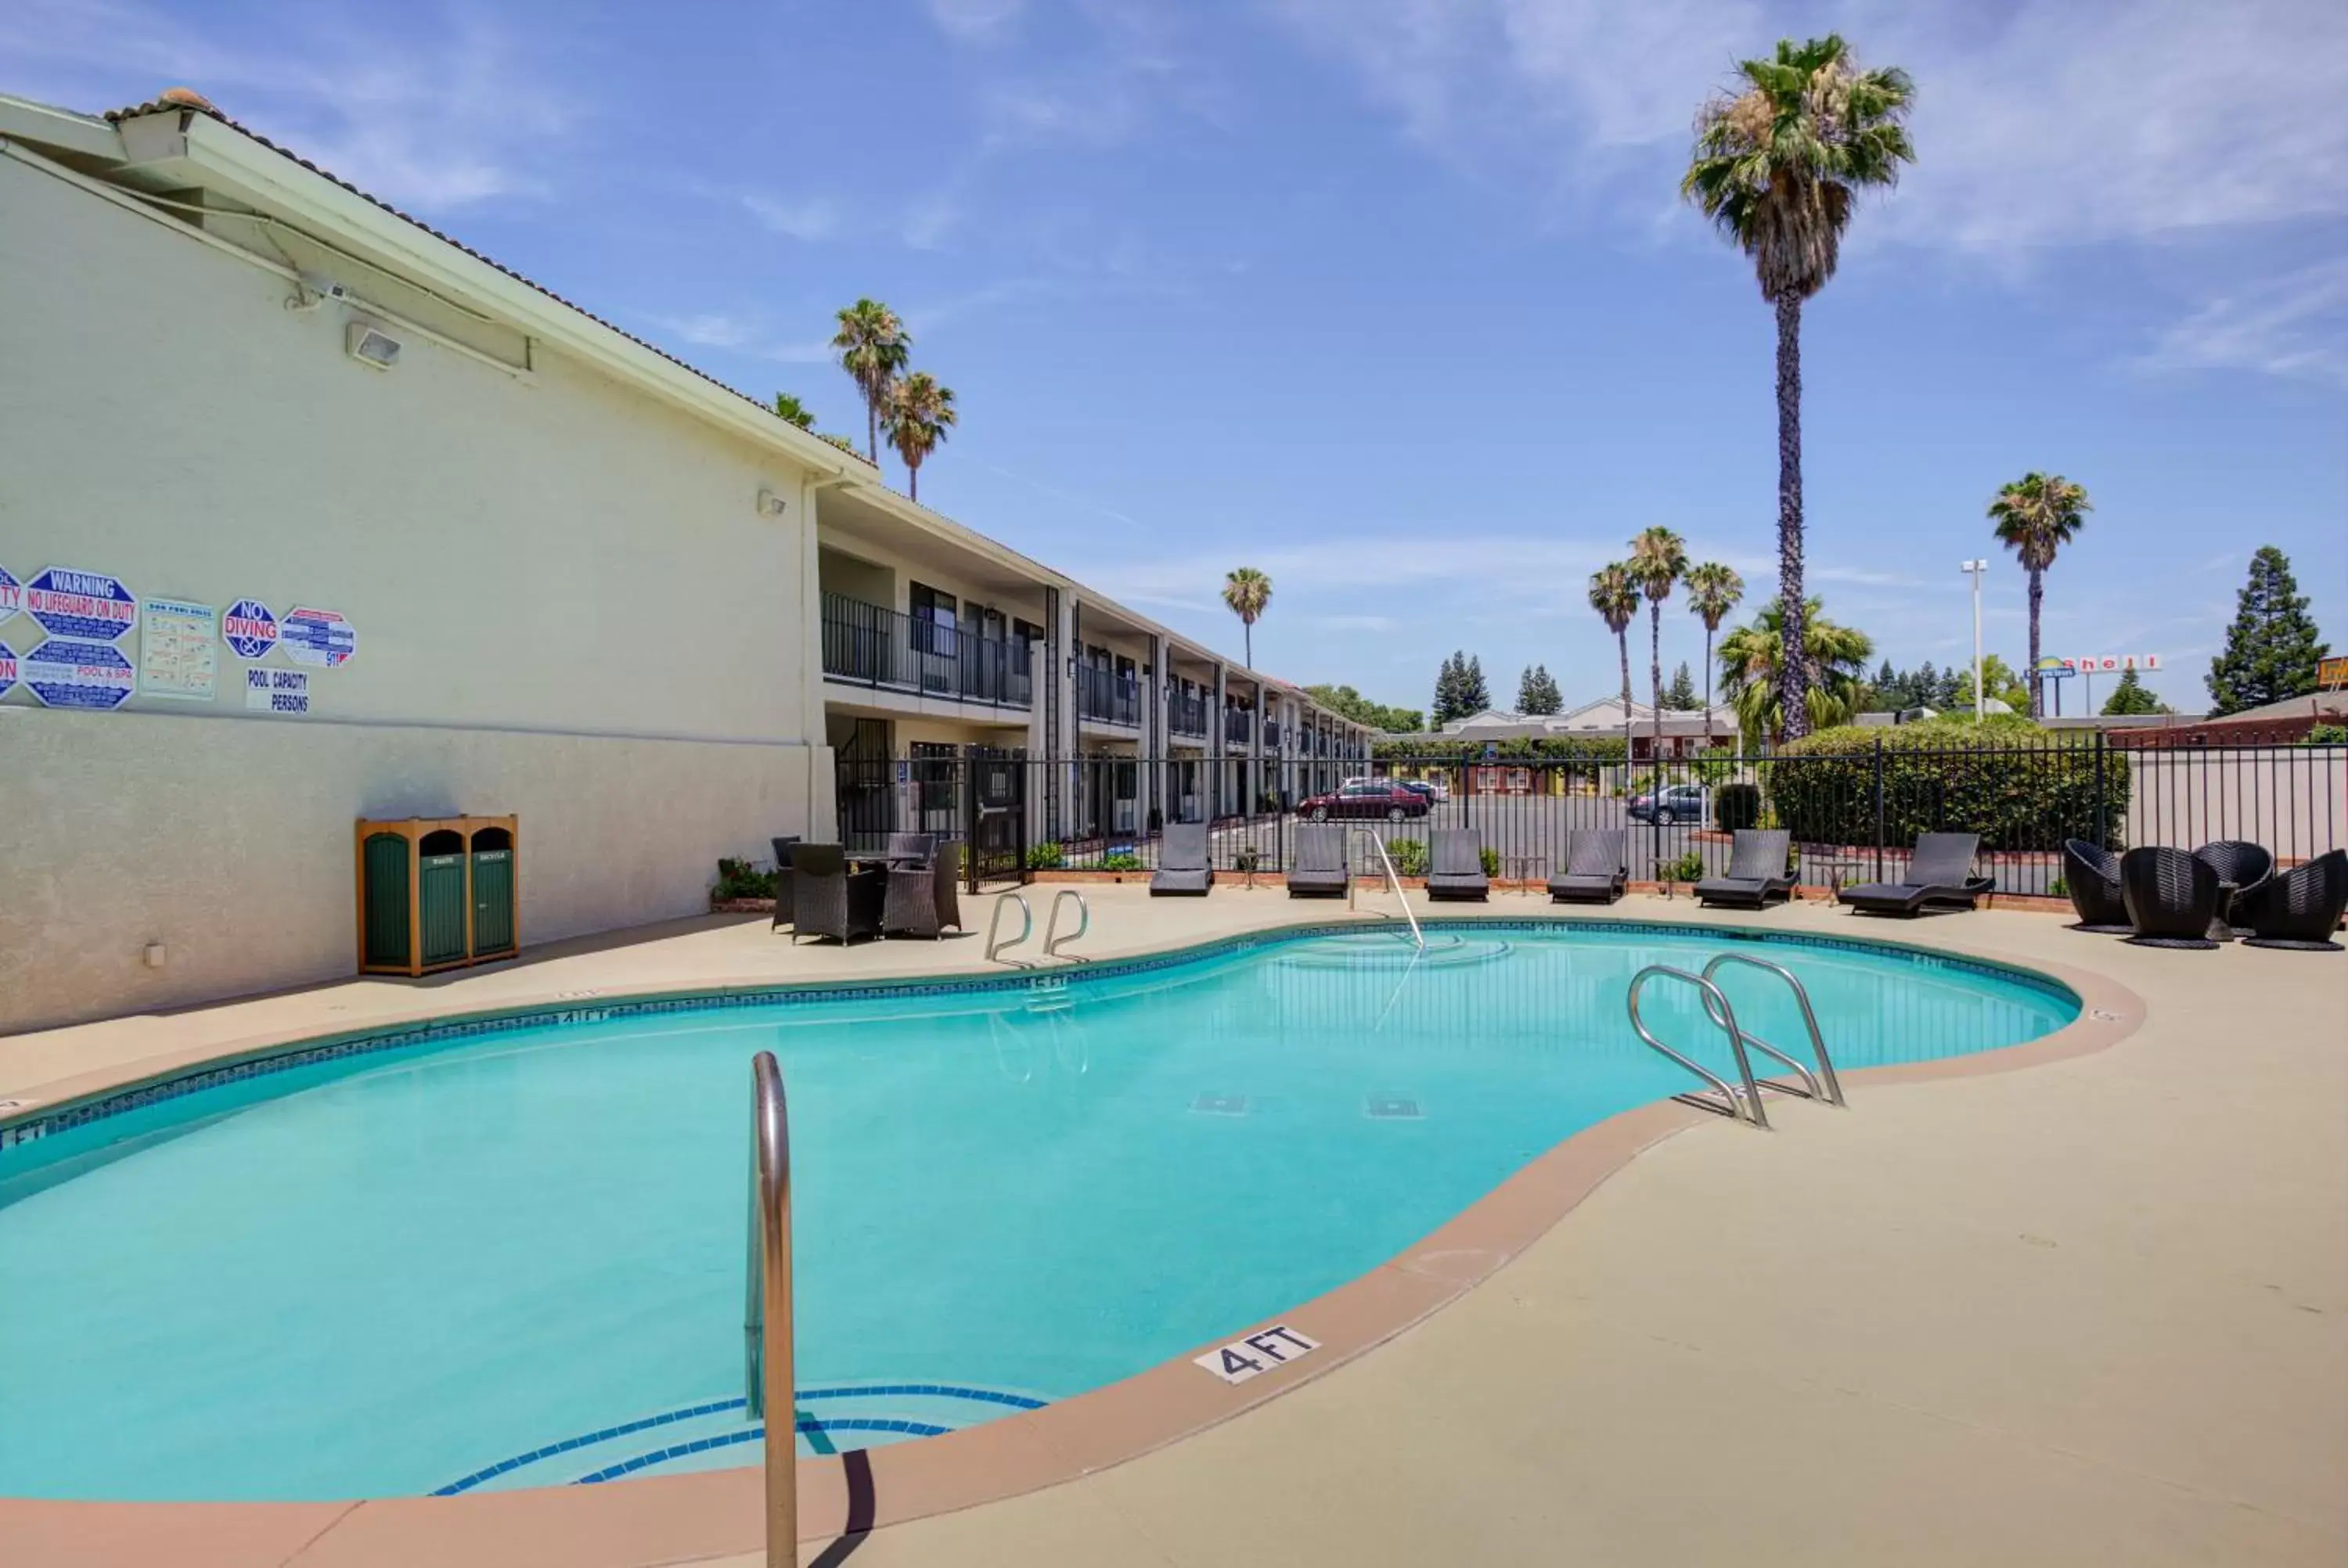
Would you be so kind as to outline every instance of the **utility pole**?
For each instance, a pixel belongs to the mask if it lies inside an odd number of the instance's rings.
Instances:
[[[1961,564],[1961,570],[1972,578],[1972,670],[1975,696],[1975,716],[1978,723],[1985,717],[1985,695],[1982,683],[1982,586],[1988,562],[1983,559],[1968,560]]]

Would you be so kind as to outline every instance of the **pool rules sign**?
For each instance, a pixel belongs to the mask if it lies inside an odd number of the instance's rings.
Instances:
[[[1215,1374],[1228,1384],[1237,1385],[1320,1348],[1318,1342],[1284,1325],[1275,1325],[1193,1358],[1194,1363]]]

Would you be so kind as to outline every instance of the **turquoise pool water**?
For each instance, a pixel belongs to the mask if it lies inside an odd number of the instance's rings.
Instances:
[[[802,1442],[818,1449],[908,1440],[1096,1388],[1282,1313],[1398,1253],[1580,1127],[1693,1085],[1630,1034],[1622,1006],[1631,974],[1649,961],[1700,968],[1720,934],[1576,927],[1436,932],[1421,961],[1386,934],[1287,939],[1138,972],[1073,977],[1046,988],[775,1002],[517,1028],[267,1072],[0,1149],[0,1494],[127,1499],[312,1499],[562,1482],[757,1461],[757,1442],[739,1407],[749,1060],[769,1048],[784,1064],[795,1138]],[[1844,1071],[2013,1045],[2070,1021],[2070,993],[2003,973],[1871,949],[1772,943],[1747,948],[1803,977]],[[1783,1047],[1802,1038],[1793,1007],[1766,976],[1725,974],[1746,1026]],[[1663,1036],[1727,1072],[1726,1053],[1685,997],[1655,992],[1649,1015]],[[1790,1103],[1780,1116],[1841,1113]]]

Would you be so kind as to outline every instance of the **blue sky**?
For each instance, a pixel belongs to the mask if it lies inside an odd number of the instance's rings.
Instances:
[[[1478,653],[1500,701],[1536,659],[1578,700],[1614,686],[1612,639],[1582,603],[1585,576],[1653,522],[1744,570],[1757,602],[1774,583],[1772,325],[1745,263],[1675,200],[1692,109],[1737,56],[1831,27],[1917,77],[1919,168],[1859,217],[1839,274],[1807,313],[1805,414],[1812,590],[1900,664],[1969,656],[1964,557],[1998,554],[1981,513],[1998,483],[2039,466],[2081,480],[2098,510],[2048,582],[2049,651],[2162,654],[2164,695],[2194,708],[2252,548],[2285,548],[2335,646],[2348,648],[2348,16],[2336,0],[1858,0],[1823,5],[1551,0],[861,0],[856,5],[154,5],[18,0],[0,12],[0,89],[95,110],[193,84],[238,118],[754,395],[797,391],[837,430],[861,431],[855,394],[822,350],[833,309],[863,292],[896,305],[916,334],[915,361],[958,390],[963,423],[923,472],[924,500],[1235,653],[1239,628],[1214,599],[1226,569],[1253,563],[1277,582],[1255,645],[1265,668],[1418,706],[1452,647]],[[1987,647],[2021,662],[2023,575],[2003,558],[1988,579]],[[1700,627],[1676,602],[1665,610],[1665,663],[1701,657]]]

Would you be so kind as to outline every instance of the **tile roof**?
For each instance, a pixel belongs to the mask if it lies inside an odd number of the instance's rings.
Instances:
[[[186,89],[174,89],[173,93],[139,104],[106,111],[103,117],[110,125],[152,114],[170,112],[204,116],[220,123],[428,235],[716,387],[784,422],[766,405],[674,354],[599,316],[530,279],[273,141],[193,95],[176,96]],[[861,454],[844,448],[834,449],[876,467]]]

